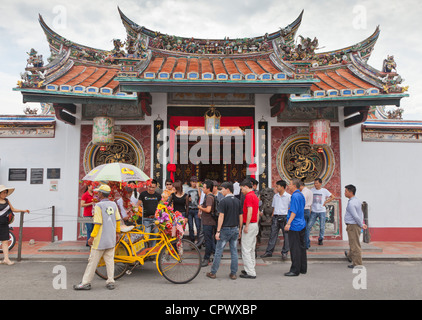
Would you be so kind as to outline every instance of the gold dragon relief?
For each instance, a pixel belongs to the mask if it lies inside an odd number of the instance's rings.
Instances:
[[[323,170],[324,162],[323,156],[311,147],[307,142],[299,141],[289,146],[288,150],[285,152],[283,161],[285,165],[285,168],[290,178],[292,179],[294,178],[301,179],[305,178],[305,182],[312,182],[316,178],[317,178],[322,171]]]

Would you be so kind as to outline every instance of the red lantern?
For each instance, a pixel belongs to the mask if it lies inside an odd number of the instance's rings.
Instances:
[[[309,131],[309,142],[312,147],[316,147],[318,152],[323,152],[323,147],[331,147],[331,141],[330,122],[329,120],[321,119],[311,121]]]

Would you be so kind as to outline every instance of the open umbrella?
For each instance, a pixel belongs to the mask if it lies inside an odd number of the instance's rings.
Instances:
[[[124,163],[111,163],[98,166],[91,170],[82,180],[95,181],[115,181],[119,182],[140,181],[148,181],[150,178],[140,169],[132,165]]]

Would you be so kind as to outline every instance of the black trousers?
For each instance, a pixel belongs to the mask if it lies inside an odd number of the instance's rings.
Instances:
[[[291,267],[290,272],[297,274],[302,273],[307,273],[307,256],[305,240],[306,231],[306,227],[299,231],[295,231],[289,230],[288,234],[289,240],[291,259],[292,263]]]
[[[280,228],[282,231],[283,236],[284,240],[283,247],[281,253],[283,254],[287,254],[289,250],[289,242],[288,233],[284,229],[287,222],[287,220],[286,216],[279,216],[275,215],[272,217],[271,226],[271,231],[266,253],[272,254],[275,248],[279,233]]]

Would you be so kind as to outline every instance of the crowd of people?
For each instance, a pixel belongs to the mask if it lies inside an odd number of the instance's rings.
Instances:
[[[212,279],[216,278],[225,245],[229,244],[231,261],[229,279],[237,279],[238,267],[238,243],[240,243],[244,268],[240,273],[239,277],[247,279],[256,279],[256,245],[261,215],[259,193],[257,189],[258,181],[252,178],[247,178],[240,183],[224,182],[220,184],[216,181],[206,180],[200,183],[195,175],[183,186],[181,181],[166,180],[164,190],[157,189],[157,181],[153,180],[149,183],[146,190],[140,193],[128,189],[129,201],[135,206],[143,206],[143,222],[146,232],[155,232],[154,216],[159,202],[163,201],[171,205],[188,220],[187,237],[199,247],[205,246],[201,267],[212,266],[206,276]],[[272,202],[271,232],[266,250],[261,258],[272,257],[281,229],[284,241],[280,257],[285,260],[290,252],[291,268],[284,276],[296,276],[307,273],[307,250],[310,246],[310,232],[315,223],[319,218],[319,229],[318,245],[323,245],[327,203],[334,199],[334,195],[322,186],[322,180],[318,178],[314,180],[314,188],[308,189],[302,180],[294,179],[288,182],[281,180],[277,181],[274,188],[275,193]],[[359,236],[361,228],[365,228],[360,202],[355,196],[356,188],[349,184],[345,190],[345,196],[350,199],[345,216],[351,251],[345,253],[352,267],[362,264]],[[112,219],[111,229],[119,231],[128,223],[128,216],[122,199],[118,199],[116,208],[112,210],[116,219]],[[92,276],[92,265],[107,251],[101,251],[90,258],[83,282],[74,289],[85,289],[90,288],[89,282]],[[82,197],[81,205],[84,209],[84,215],[89,215],[90,205],[92,211],[93,201],[93,188],[89,188]],[[100,230],[87,225],[87,245],[92,246]],[[94,223],[98,224],[101,219],[101,205],[95,205],[97,218],[94,217]],[[107,285],[111,290],[114,286],[114,279],[108,278]],[[106,201],[107,193],[99,189],[104,195],[101,201]],[[95,249],[99,249],[97,240]]]

